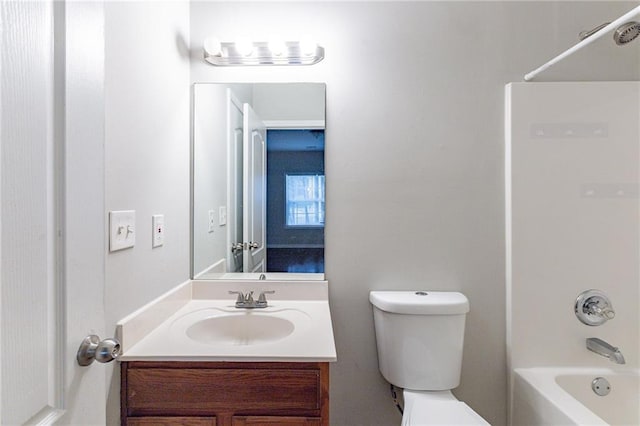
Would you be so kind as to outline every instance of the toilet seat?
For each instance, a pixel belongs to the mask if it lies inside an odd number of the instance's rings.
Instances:
[[[440,391],[436,392],[404,390],[403,394],[405,403],[404,413],[402,420],[402,426],[475,426],[484,425],[491,426],[484,419],[463,402],[456,399],[450,391]]]

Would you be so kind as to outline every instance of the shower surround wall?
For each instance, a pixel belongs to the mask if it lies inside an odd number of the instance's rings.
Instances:
[[[638,192],[640,149],[640,82],[597,82],[591,83],[515,83],[506,87],[507,253],[508,360],[511,368],[542,366],[614,366],[608,360],[587,350],[584,339],[598,337],[620,348],[629,367],[638,368],[640,341],[639,230],[640,216]],[[610,297],[617,316],[601,326],[589,327],[579,322],[572,309],[579,292],[593,288],[602,290]]]

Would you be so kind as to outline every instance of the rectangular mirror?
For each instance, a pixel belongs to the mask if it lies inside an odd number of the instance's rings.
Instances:
[[[197,279],[324,279],[325,176],[324,172],[325,84],[319,83],[194,83],[193,102],[192,191],[192,278]]]

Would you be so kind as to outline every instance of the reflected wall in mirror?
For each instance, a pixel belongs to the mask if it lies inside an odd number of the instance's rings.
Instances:
[[[192,275],[194,279],[232,279],[259,278],[262,273],[269,279],[324,279],[324,236],[325,206],[324,173],[325,85],[321,83],[194,83],[192,179]]]

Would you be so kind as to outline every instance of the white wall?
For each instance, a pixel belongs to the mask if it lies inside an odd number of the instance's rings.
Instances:
[[[227,158],[228,154],[227,97],[227,85],[209,85],[199,85],[193,88],[193,139],[193,213],[193,272],[194,276],[206,270],[216,263],[226,258],[227,250],[227,228],[218,226],[219,206],[227,206]],[[214,231],[209,233],[208,216],[209,210],[213,210],[216,218]]]
[[[189,278],[189,258],[190,104],[188,48],[189,38],[189,10],[187,2],[105,2],[105,145],[106,210],[136,209],[137,242],[134,248],[111,253],[106,252],[106,278],[105,303],[107,332],[113,334],[118,320],[169,289]],[[111,386],[108,404],[108,424],[119,424],[119,370],[107,369]],[[162,247],[151,249],[151,218],[152,214],[165,214],[165,241]]]
[[[293,84],[274,85],[266,84],[255,84],[253,90],[253,101],[252,106],[261,119],[265,121],[275,120],[280,121],[284,120],[321,121],[325,120],[325,91],[323,85]]]
[[[252,103],[252,91],[250,85],[234,85],[202,84],[193,87],[193,152],[192,189],[193,193],[192,252],[192,275],[197,276],[205,272],[219,272],[219,262],[227,258],[230,242],[227,233],[232,232],[237,222],[234,218],[236,208],[227,196],[230,189],[228,163],[233,161],[229,148],[228,88],[241,107],[243,103]],[[226,206],[228,219],[225,225],[219,225],[219,210],[220,206]],[[214,211],[215,221],[214,232],[209,232],[209,210]],[[227,262],[224,266],[226,271],[233,266]],[[215,271],[210,270],[215,264]]]
[[[640,249],[638,237],[640,231],[638,193],[640,146],[640,82],[617,82],[613,83],[559,83],[515,84],[510,87],[510,106],[508,110],[510,134],[507,181],[510,189],[507,193],[510,223],[508,235],[510,308],[509,358],[513,368],[540,366],[611,366],[609,360],[586,350],[585,338],[598,337],[620,348],[629,366],[637,367],[640,347],[639,270]],[[573,307],[577,296],[583,291],[596,288],[604,291],[610,298],[616,313],[616,318],[598,327],[584,325],[574,316]],[[545,136],[537,134],[546,128]]]
[[[470,298],[471,311],[468,317],[462,383],[455,393],[494,425],[506,424],[506,411],[503,136],[504,84],[522,80],[522,76],[576,42],[578,32],[625,13],[638,3],[600,2],[415,2],[221,3],[193,2],[191,7],[192,81],[299,81],[327,82],[326,174],[327,178],[326,265],[339,361],[332,365],[331,402],[332,425],[398,425],[399,417],[388,396],[388,388],[378,371],[371,309],[367,293],[373,289],[409,289],[460,290]],[[313,33],[326,49],[326,58],[317,65],[306,67],[247,67],[217,68],[203,63],[201,41],[211,33],[226,41],[243,35],[264,39],[276,29],[284,38]],[[616,48],[607,36],[542,76],[542,80],[638,80],[640,59],[638,48]]]

